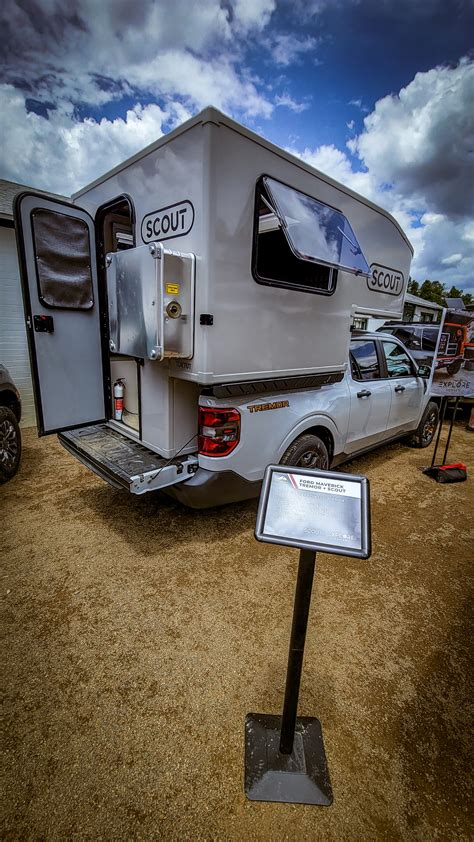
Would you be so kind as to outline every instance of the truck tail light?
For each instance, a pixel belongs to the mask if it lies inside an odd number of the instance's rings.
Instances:
[[[206,456],[221,457],[229,455],[236,447],[240,439],[240,414],[236,409],[228,408],[223,409],[217,408],[199,407],[199,453]]]

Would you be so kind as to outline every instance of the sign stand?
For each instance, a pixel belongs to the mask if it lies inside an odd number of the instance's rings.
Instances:
[[[440,467],[435,465],[436,457],[440,440],[441,434],[446,412],[448,401],[447,397],[443,397],[437,436],[430,466],[421,470],[421,471],[429,476],[433,474],[433,468]],[[445,465],[454,424],[460,398],[461,397],[457,396],[455,402],[448,431],[448,435],[445,447],[443,458],[441,465]]]
[[[315,565],[316,552],[301,549],[296,587],[288,661],[283,716],[249,713],[246,718],[245,729],[245,789],[247,797],[252,800],[274,801],[329,806],[333,799],[320,722],[314,717],[296,717],[307,627]]]
[[[295,803],[330,806],[333,798],[320,721],[313,717],[297,717],[299,693],[309,612],[317,551],[363,558],[370,557],[370,509],[368,480],[364,477],[333,472],[281,466],[269,466],[266,471],[257,515],[256,538],[261,541],[299,548],[300,552],[288,660],[283,715],[248,713],[245,723],[245,793],[250,800]]]

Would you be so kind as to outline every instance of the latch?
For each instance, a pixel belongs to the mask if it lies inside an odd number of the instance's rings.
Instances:
[[[48,315],[33,315],[34,331],[39,332],[54,333],[54,328],[53,317]]]

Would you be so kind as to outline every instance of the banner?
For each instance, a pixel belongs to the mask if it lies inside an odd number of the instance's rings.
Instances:
[[[474,312],[456,309],[446,309],[443,315],[432,369],[430,393],[434,395],[453,397],[474,397]]]

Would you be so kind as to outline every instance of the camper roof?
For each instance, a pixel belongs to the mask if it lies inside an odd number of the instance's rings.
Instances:
[[[218,126],[223,124],[227,127],[285,159],[301,169],[306,171],[351,196],[382,214],[393,223],[404,239],[413,254],[413,248],[405,233],[394,217],[384,209],[332,178],[306,163],[302,160],[263,138],[232,119],[210,105],[194,117],[188,120],[178,127],[144,148],[112,169],[82,188],[71,196],[74,201],[85,194],[94,187],[104,182],[116,174],[126,169],[132,164],[199,124],[213,123]]]

